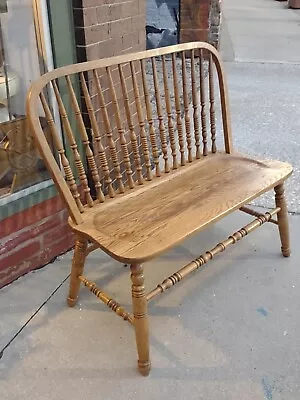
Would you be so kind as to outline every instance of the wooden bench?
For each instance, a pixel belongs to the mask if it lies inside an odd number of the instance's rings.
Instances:
[[[68,66],[49,72],[32,85],[27,101],[27,113],[39,151],[65,203],[70,215],[69,223],[76,236],[75,249],[70,281],[68,305],[75,306],[81,282],[117,314],[134,325],[138,355],[138,364],[141,374],[148,375],[150,369],[147,303],[200,267],[264,223],[269,222],[278,224],[284,257],[290,256],[287,208],[284,196],[283,182],[292,172],[291,166],[283,162],[256,160],[233,151],[227,94],[225,78],[218,53],[212,46],[204,43],[190,43]],[[253,221],[182,268],[146,294],[142,264],[177,245],[190,235],[199,231],[232,212],[238,209],[256,217]],[[82,274],[86,256],[95,248],[100,248],[116,260],[131,265],[133,313],[127,311]],[[275,208],[262,214],[248,207],[247,203],[273,188],[275,189]],[[53,145],[47,141],[40,124],[40,116],[46,118],[52,134]]]

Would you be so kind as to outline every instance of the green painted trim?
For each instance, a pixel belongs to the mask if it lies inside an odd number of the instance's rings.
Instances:
[[[49,18],[52,46],[54,62],[54,66],[57,67],[78,62],[77,61],[76,57],[75,34],[73,20],[72,0],[47,0],[48,14]],[[16,213],[23,211],[33,206],[51,198],[58,194],[54,185],[48,187],[29,194],[16,200],[2,206],[0,210],[0,221],[11,216]],[[79,93],[79,87],[76,92]]]
[[[57,192],[56,188],[53,184],[48,187],[26,195],[23,197],[4,205],[0,207],[0,221],[1,221],[15,214],[23,211],[33,206],[42,202],[50,199],[57,196]]]
[[[77,62],[76,54],[75,35],[73,17],[73,13],[72,0],[67,0],[63,1],[59,0],[48,0],[47,2],[49,19],[50,21],[50,28],[52,43],[54,62],[55,68],[59,67]]]
[[[75,38],[75,29],[74,25],[72,0],[60,1],[62,0],[48,0],[48,13],[50,21],[50,29],[52,41],[54,64],[56,68],[70,64],[77,63],[76,45]],[[70,121],[71,127],[77,139],[77,143],[80,154],[83,154],[83,149],[74,115],[72,109],[65,80],[59,78],[59,90],[67,112]],[[80,89],[78,79],[72,76],[72,82],[79,104],[80,102]],[[71,167],[74,172],[76,171],[75,165],[72,163],[73,157],[70,147],[66,145],[66,154],[71,164]]]

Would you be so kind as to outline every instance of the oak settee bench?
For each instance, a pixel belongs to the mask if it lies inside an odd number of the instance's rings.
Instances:
[[[76,304],[79,288],[81,282],[118,315],[134,325],[138,356],[138,366],[142,375],[149,375],[150,366],[147,303],[222,252],[265,223],[270,222],[278,225],[283,256],[290,256],[287,208],[284,193],[284,182],[292,172],[291,166],[283,162],[258,160],[236,153],[233,149],[225,77],[217,51],[207,43],[196,42],[67,66],[49,72],[33,84],[27,97],[27,114],[38,149],[69,211],[69,223],[76,237],[68,300],[69,307]],[[250,223],[167,278],[149,293],[145,293],[143,264],[178,244],[190,235],[201,230],[235,210],[240,210],[256,217]],[[133,313],[129,312],[82,274],[86,256],[95,248],[100,248],[116,260],[131,265]],[[262,214],[248,207],[246,203],[275,188],[275,208]],[[45,137],[40,122],[41,115],[47,120],[52,139]]]

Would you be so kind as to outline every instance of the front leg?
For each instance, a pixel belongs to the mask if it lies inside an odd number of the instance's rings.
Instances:
[[[291,252],[290,247],[289,228],[288,213],[286,201],[284,193],[284,186],[285,185],[281,184],[275,187],[275,198],[276,206],[282,208],[278,214],[278,224],[281,242],[281,250],[284,257],[289,257]]]
[[[144,376],[149,375],[151,367],[151,363],[149,357],[149,330],[148,326],[147,303],[146,295],[145,291],[143,269],[142,265],[131,265],[132,294],[133,311],[134,319],[134,324],[136,337],[136,341],[138,356],[138,366],[140,373]]]
[[[84,267],[86,257],[87,245],[87,240],[79,237],[76,239],[74,252],[70,279],[69,294],[67,300],[68,305],[71,307],[75,306],[77,302],[80,285],[80,281],[79,276],[82,274]]]

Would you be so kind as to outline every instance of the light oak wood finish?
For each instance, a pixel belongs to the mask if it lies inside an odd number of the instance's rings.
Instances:
[[[94,112],[92,112],[90,119],[96,145],[96,155],[98,155],[103,174],[108,188],[108,193],[111,198],[115,197],[115,193],[114,189],[112,185],[112,180],[110,174],[107,158],[107,155],[105,151],[104,145],[102,142],[101,136],[97,121]],[[93,70],[94,81],[96,85],[99,98],[100,106],[102,113],[104,124],[106,130],[106,134],[110,132],[111,130],[110,124],[106,108],[98,75],[96,70]],[[93,111],[93,104],[87,103],[87,110]]]
[[[278,223],[283,255],[288,256],[290,252],[287,211],[282,184],[292,172],[291,166],[281,161],[264,161],[238,154],[233,150],[226,82],[219,55],[213,47],[205,43],[196,42],[68,66],[49,72],[32,85],[27,101],[27,115],[40,153],[69,211],[69,223],[76,235],[75,249],[71,275],[68,305],[76,305],[80,281],[118,315],[134,325],[138,355],[138,364],[141,374],[148,375],[150,367],[147,302],[174,285],[254,230],[267,222]],[[243,228],[172,275],[146,295],[144,282],[143,264],[179,244],[190,235],[201,230],[236,210],[240,210],[257,218]],[[86,255],[98,247],[116,260],[131,265],[133,314],[131,314],[82,274]],[[245,204],[271,189],[275,189],[276,208],[262,215]],[[41,108],[47,120],[55,148],[54,156],[40,126]],[[62,137],[53,116],[53,110],[46,98],[52,91],[56,100],[56,106],[61,119]],[[217,136],[223,134],[224,148],[216,149]],[[81,104],[76,95],[75,82],[80,86],[82,97]],[[218,132],[216,121],[220,109],[222,132]],[[271,217],[278,214],[278,222]],[[71,124],[70,108],[74,118]],[[205,78],[206,66],[209,74]]]
[[[95,77],[99,100],[105,127],[108,145],[109,145],[110,154],[108,154],[108,158],[110,156],[114,169],[116,179],[118,185],[119,193],[124,193],[124,185],[122,179],[120,164],[118,158],[116,146],[115,142],[113,138],[113,131],[110,120],[102,88],[100,82],[99,78],[96,71],[93,72]],[[110,68],[106,66],[106,72],[109,83],[112,80],[111,75]],[[111,88],[111,92],[112,101],[114,101],[114,94],[112,86]]]
[[[75,243],[74,253],[73,257],[72,264],[70,279],[69,296],[68,294],[67,302],[70,307],[74,307],[77,302],[80,285],[80,277],[83,272],[85,260],[88,253],[87,240],[83,239],[85,238],[78,237]]]
[[[176,272],[166,279],[154,289],[148,293],[146,297],[148,302],[152,300],[160,294],[164,292],[185,278],[191,273],[197,270],[211,260],[217,255],[222,252],[225,251],[228,246],[235,244],[251,232],[261,226],[265,223],[270,221],[272,216],[280,212],[280,208],[278,207],[264,214],[260,214],[256,219],[245,226],[230,236],[222,242],[217,244],[213,249],[207,251],[197,258]]]
[[[126,173],[129,187],[132,189],[134,186],[134,182],[132,176],[133,172],[131,166],[128,145],[125,136],[123,125],[121,120],[121,116],[120,109],[115,89],[111,73],[109,69],[107,70],[109,86],[112,96],[112,100],[116,117],[116,122],[119,135],[122,152],[123,156],[123,160],[125,165]],[[122,76],[122,71],[120,71],[120,75]],[[99,86],[99,80],[98,83]],[[122,190],[123,192],[123,187]]]
[[[96,283],[91,281],[90,281],[83,276],[80,275],[78,279],[100,300],[109,307],[109,308],[126,321],[133,323],[134,321],[133,315],[129,313],[117,302],[107,294],[97,287]]]
[[[142,173],[142,167],[141,156],[139,152],[137,137],[135,132],[133,120],[131,113],[128,93],[127,86],[121,65],[118,65],[123,95],[124,103],[125,108],[128,127],[130,134],[131,145],[133,150],[135,163],[135,167],[138,179],[138,184],[143,185],[144,179]]]
[[[52,177],[66,203],[70,214],[77,223],[83,222],[80,215],[84,210],[83,206],[73,172],[71,168],[61,139],[59,135],[53,118],[45,97],[44,93],[39,93],[39,95],[53,140],[59,156],[59,160],[63,168],[65,174],[65,181],[60,169],[53,156],[46,139],[41,131],[40,132],[41,127],[33,123],[32,126],[37,128],[39,133],[37,144],[39,146],[41,142],[40,150],[44,157],[46,165],[52,174]],[[75,165],[76,163],[76,158],[74,155]],[[64,184],[66,179],[67,185]]]
[[[254,216],[259,217],[264,214],[262,213],[260,213],[254,210],[249,207],[245,206],[244,206],[239,209],[239,210],[245,213]],[[276,225],[278,225],[278,221],[272,218],[269,221],[267,221]]]
[[[150,140],[152,148],[153,160],[155,165],[155,169],[156,177],[160,177],[161,173],[159,165],[159,156],[157,142],[154,125],[153,116],[152,106],[151,106],[149,90],[147,80],[145,68],[145,61],[143,58],[141,61],[141,66],[143,85],[144,96],[146,105],[147,119],[148,121]],[[170,103],[168,97],[166,93],[166,102]],[[171,134],[172,134],[170,131],[171,145],[172,147],[172,141]],[[166,72],[164,69],[164,75]],[[169,108],[167,105],[167,111]],[[166,79],[163,80],[166,82]],[[164,57],[163,60],[164,62]],[[165,89],[166,91],[166,86]]]
[[[184,115],[185,125],[186,139],[188,154],[188,162],[193,162],[192,145],[191,126],[190,122],[189,107],[189,103],[187,87],[187,77],[186,64],[186,60],[185,53],[183,52],[181,53],[182,61],[182,79],[183,93]]]
[[[199,159],[201,157],[200,142],[200,134],[199,113],[199,107],[198,94],[196,82],[196,76],[195,57],[195,53],[194,48],[191,53],[191,69],[192,91],[192,95],[193,111],[194,133],[195,142],[196,150],[196,159]],[[200,84],[201,86],[201,81],[200,80]],[[203,85],[205,83],[203,82],[202,82]]]
[[[165,132],[164,119],[162,111],[161,95],[160,90],[157,71],[156,63],[156,59],[153,57],[151,58],[152,66],[153,78],[155,95],[157,112],[159,123],[159,130],[162,150],[164,162],[164,172],[167,173],[170,171],[169,163],[168,158],[168,149],[166,136]]]
[[[168,126],[170,142],[171,150],[173,159],[173,163],[172,168],[177,170],[178,166],[176,147],[175,134],[173,120],[173,116],[170,98],[169,86],[168,81],[168,75],[166,65],[165,57],[163,54],[162,59],[163,76],[164,84],[164,91],[165,97],[166,107],[168,122]]]
[[[147,301],[144,283],[143,267],[137,264],[135,265],[131,265],[132,294],[132,298],[134,321],[135,331],[136,337],[136,341],[138,356],[138,366],[141,374],[145,376],[149,375],[151,367],[151,364],[149,356],[149,332],[147,310]]]
[[[152,180],[152,174],[150,158],[146,132],[145,129],[145,117],[144,117],[140,98],[139,89],[138,83],[136,77],[136,71],[133,62],[130,62],[131,73],[134,93],[136,109],[137,113],[140,130],[140,138],[142,146],[143,154],[145,160],[146,174],[148,181]]]
[[[181,157],[181,166],[184,166],[186,162],[185,153],[185,145],[183,133],[183,125],[181,117],[181,108],[179,92],[178,83],[177,71],[176,64],[176,54],[172,52],[172,64],[173,80],[174,90],[175,102],[176,122],[177,126],[176,126],[178,134],[178,139]]]
[[[209,89],[210,109],[210,117],[211,137],[211,153],[215,153],[217,149],[216,146],[216,126],[215,109],[215,105],[214,84],[214,74],[213,65],[212,54],[209,54]]]
[[[200,53],[200,95],[201,113],[202,131],[203,153],[204,157],[208,154],[207,137],[207,124],[206,117],[207,119],[206,112],[206,106],[205,85],[204,74],[203,55],[203,51],[201,48]]]
[[[275,198],[276,206],[280,208],[280,212],[278,214],[278,224],[280,236],[282,247],[281,246],[282,253],[284,257],[289,257],[291,252],[290,247],[289,231],[288,214],[284,191],[284,186],[285,185],[281,184],[274,187],[275,191]]]
[[[247,203],[259,195],[271,189],[291,172],[291,167],[287,164],[275,161],[261,162],[241,156],[215,153],[192,163],[188,168],[181,168],[177,171],[172,171],[167,175],[117,199],[106,201],[103,205],[94,207],[85,215],[85,220],[82,224],[76,225],[70,221],[71,226],[77,233],[97,242],[101,248],[117,260],[123,263],[143,263],[150,260],[176,245],[190,235],[197,232]]]

